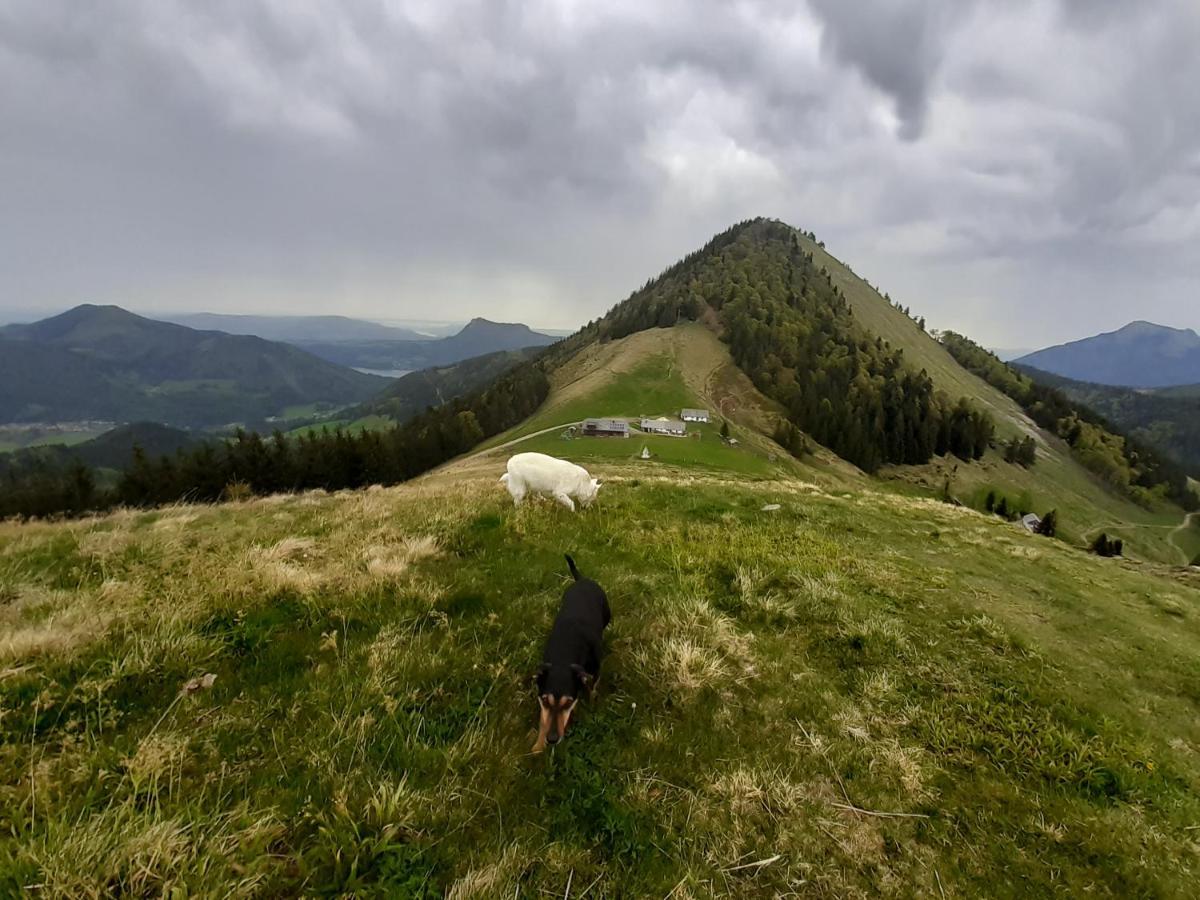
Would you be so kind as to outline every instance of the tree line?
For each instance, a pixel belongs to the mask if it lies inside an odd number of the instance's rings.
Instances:
[[[1121,433],[1117,427],[1086,406],[1073,401],[1059,389],[1037,382],[1007,364],[969,339],[952,331],[945,331],[938,336],[942,344],[959,363],[1016,401],[1037,424],[1066,441],[1076,459],[1086,468],[1116,489],[1145,506],[1150,506],[1157,499],[1170,499],[1187,510],[1200,509],[1200,500],[1189,486],[1187,472],[1179,465],[1148,446]]]
[[[99,487],[93,470],[79,462],[63,467],[34,461],[24,469],[10,468],[0,486],[0,516],[42,516],[104,510],[116,505],[147,506],[183,501],[206,502],[225,498],[320,488],[330,490],[403,482],[470,449],[483,440],[516,425],[534,412],[548,396],[549,382],[541,365],[531,361],[509,371],[484,391],[429,410],[405,424],[383,431],[351,432],[338,428],[289,437],[277,432],[267,439],[255,432],[240,431],[226,442],[207,442],[169,456],[151,457],[135,446],[131,461],[111,487]]]

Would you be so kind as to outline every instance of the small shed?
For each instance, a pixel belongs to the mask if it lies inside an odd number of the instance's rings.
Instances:
[[[691,409],[685,408],[681,410],[680,417],[684,422],[693,422],[708,423],[710,420],[708,411],[704,409]]]
[[[628,438],[631,433],[627,422],[619,419],[597,418],[587,418],[582,424],[582,432],[584,436],[601,437],[613,437]]]
[[[1031,533],[1036,533],[1041,524],[1041,518],[1033,513],[1028,513],[1021,518],[1021,523],[1024,528]]]
[[[661,434],[671,436],[684,436],[686,432],[686,425],[679,420],[661,417],[654,419],[642,419],[640,423],[641,430],[648,433]]]

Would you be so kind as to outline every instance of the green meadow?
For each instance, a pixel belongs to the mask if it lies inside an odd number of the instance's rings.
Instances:
[[[597,464],[606,485],[593,508],[574,514],[542,500],[515,509],[490,470],[459,466],[399,488],[275,497],[209,507],[179,507],[61,523],[0,524],[0,894],[45,896],[678,897],[1193,896],[1200,870],[1200,576],[1154,564],[1099,558],[976,512],[874,486],[845,487],[639,465]],[[580,705],[565,743],[533,757],[536,710],[530,679],[566,580],[564,550],[608,589],[614,614],[598,696]]]

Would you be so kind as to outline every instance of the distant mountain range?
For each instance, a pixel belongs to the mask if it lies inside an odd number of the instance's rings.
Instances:
[[[422,341],[431,339],[431,335],[409,329],[390,326],[370,321],[339,316],[267,316],[197,313],[160,316],[160,320],[174,323],[201,330],[214,330],[236,335],[251,335],[269,340],[297,344],[308,342],[383,341]]]
[[[516,350],[552,344],[560,338],[534,331],[524,324],[494,322],[481,318],[474,318],[455,335],[433,340],[341,340],[297,341],[296,345],[321,358],[349,367],[377,370],[418,370],[436,366],[445,366],[470,358],[499,351]]]
[[[386,379],[363,374],[316,357],[292,345],[214,331],[202,331],[141,317],[115,306],[84,305],[36,323],[0,327],[0,422],[70,421],[83,419],[148,420],[184,427],[212,427],[241,422],[255,422],[277,415],[287,407],[319,403],[342,406],[365,400],[389,384]]]
[[[463,395],[482,389],[493,382],[509,369],[533,357],[537,351],[536,346],[518,350],[505,350],[470,358],[445,366],[437,366],[409,373],[398,379],[377,396],[345,414],[352,418],[376,415],[385,416],[397,422],[404,422],[432,406],[437,406]]]
[[[1083,382],[1139,388],[1151,388],[1200,384],[1200,335],[1189,329],[1176,329],[1141,321],[1136,321],[1116,331],[1040,350],[1021,357],[1015,363]]]

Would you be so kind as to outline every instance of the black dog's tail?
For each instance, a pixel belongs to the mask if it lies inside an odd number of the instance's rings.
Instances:
[[[574,561],[570,555],[564,554],[570,571],[577,582],[582,577]]]

